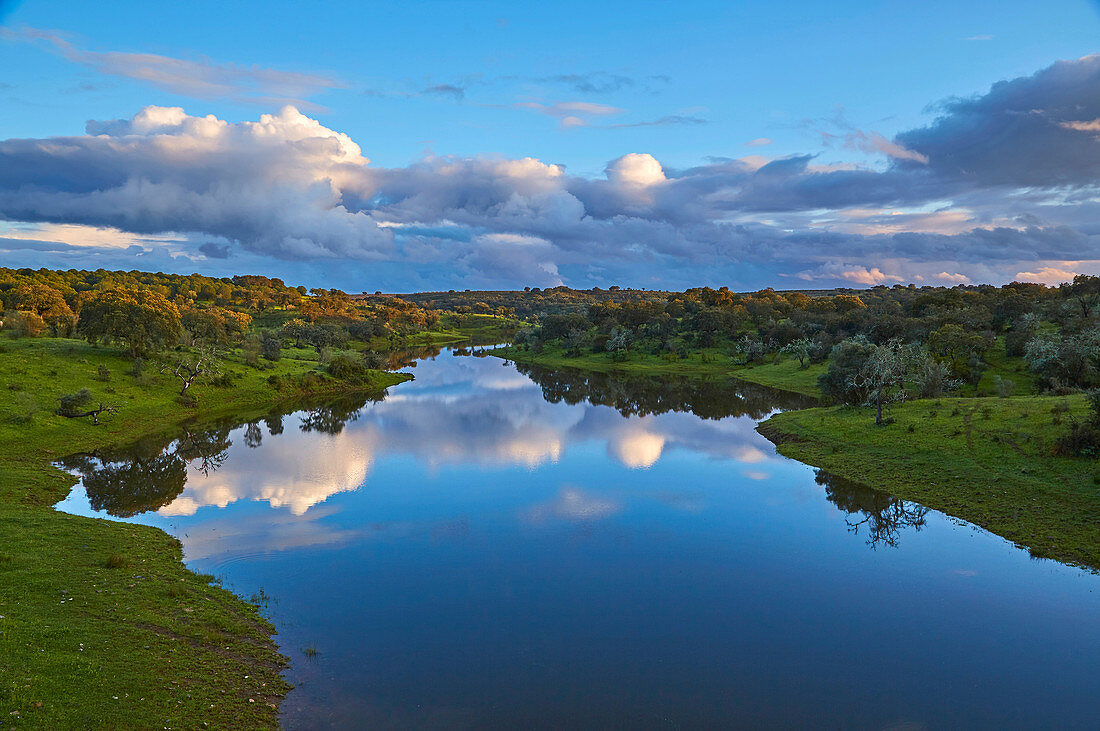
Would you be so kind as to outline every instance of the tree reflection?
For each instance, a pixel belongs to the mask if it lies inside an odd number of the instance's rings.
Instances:
[[[333,435],[341,432],[346,424],[358,418],[361,408],[370,400],[379,400],[381,396],[366,396],[361,394],[317,405],[295,404],[256,421],[224,421],[212,427],[202,428],[187,426],[180,437],[148,437],[125,447],[100,450],[94,453],[74,455],[60,460],[62,466],[79,474],[93,510],[104,511],[114,517],[126,518],[163,508],[180,496],[186,483],[188,467],[207,476],[219,469],[227,459],[233,430],[244,426],[243,443],[250,447],[260,447],[263,437],[262,422],[271,437],[283,433],[283,415],[308,408],[301,425],[302,431],[314,431]]]
[[[304,432],[316,432],[333,435],[338,434],[346,427],[347,423],[357,421],[366,403],[381,400],[384,396],[378,395],[365,398],[361,395],[338,399],[310,409],[301,419],[300,429]]]
[[[185,430],[184,436],[178,442],[175,449],[176,455],[188,463],[195,462],[195,468],[207,475],[221,467],[228,455],[228,450],[232,443],[229,437],[231,427],[225,427],[218,429],[191,431]]]
[[[866,528],[868,535],[867,544],[874,548],[880,545],[897,547],[901,533],[909,528],[919,531],[926,523],[928,508],[828,473],[822,470],[816,470],[815,481],[824,486],[827,499],[847,514],[845,520],[852,534],[859,535],[861,529]]]
[[[186,479],[186,464],[174,453],[165,453],[147,459],[119,462],[105,462],[97,469],[83,477],[83,482],[91,507],[98,511],[105,511],[111,515],[124,518],[161,507],[172,501],[182,492]]]
[[[516,363],[515,367],[542,388],[544,398],[553,403],[564,402],[571,405],[585,402],[613,407],[625,416],[659,414],[671,411],[690,412],[707,420],[746,415],[759,419],[777,410],[804,408],[817,404],[812,397],[786,392],[731,378],[705,378],[636,376],[594,373],[572,369],[551,369],[535,365]]]

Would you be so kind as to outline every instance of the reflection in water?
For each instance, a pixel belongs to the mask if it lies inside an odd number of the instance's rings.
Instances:
[[[186,463],[173,452],[165,452],[151,456],[129,453],[115,454],[97,463],[95,459],[75,460],[65,465],[79,471],[92,509],[117,517],[129,517],[158,508],[169,503],[182,492],[186,479]]]
[[[294,688],[281,708],[287,728],[699,727],[1086,726],[1092,721],[1100,628],[1097,577],[1029,557],[998,538],[960,526],[925,508],[821,474],[782,457],[755,430],[754,418],[803,401],[738,382],[639,379],[517,368],[473,349],[425,356],[412,380],[380,400],[347,399],[301,406],[293,413],[187,430],[176,438],[65,460],[84,480],[59,507],[80,514],[113,515],[162,527],[179,537],[190,567],[220,575],[245,596],[264,587]],[[1047,683],[1052,658],[1061,670],[1060,683]],[[868,669],[889,677],[890,683],[867,683]],[[302,647],[317,647],[314,660],[300,663]]]
[[[222,423],[211,429],[188,428],[179,440],[143,440],[139,445],[61,460],[63,466],[80,473],[93,506],[119,518],[159,509],[163,515],[191,515],[202,505],[226,506],[241,499],[262,500],[300,514],[334,494],[354,490],[366,480],[375,453],[409,453],[430,464],[456,463],[535,466],[560,460],[569,446],[604,441],[607,455],[629,469],[650,469],[669,450],[683,449],[757,465],[778,459],[764,450],[750,420],[733,418],[747,413],[759,418],[778,407],[805,403],[807,399],[740,382],[673,380],[663,386],[657,379],[528,370],[526,379],[514,371],[503,373],[497,360],[482,361],[450,359],[466,365],[446,373],[446,384],[423,372],[415,390],[399,391],[385,400],[359,395],[332,400],[295,412],[300,433],[326,435],[334,439],[297,448],[302,437],[284,436],[276,449],[263,450],[265,425],[269,436],[282,435],[285,415],[276,414],[242,424]],[[244,447],[226,467],[234,432]],[[568,408],[582,402],[615,408],[619,415],[605,408]],[[709,421],[699,421],[690,410],[706,407]],[[765,480],[769,473],[751,470],[748,477]],[[485,356],[485,351],[458,350],[455,354]],[[355,425],[354,436],[343,434],[348,425]]]
[[[263,446],[263,425],[271,436],[282,435],[284,414],[273,413],[262,419],[243,423],[224,421],[212,428],[185,427],[180,438],[146,438],[126,447],[101,450],[89,455],[77,455],[60,460],[62,466],[79,474],[92,509],[122,518],[158,510],[165,515],[190,515],[203,505],[225,506],[246,496],[269,501],[274,506],[288,505],[297,515],[336,492],[352,490],[360,485],[368,472],[365,464],[343,449],[322,450],[319,460],[303,462],[297,454],[282,451],[264,455],[259,464],[242,468],[249,460],[245,454],[221,475],[215,474],[227,463],[233,443],[231,433],[239,431],[244,446],[253,451]],[[365,404],[380,400],[380,395],[357,394],[327,401],[297,412],[300,432],[339,435],[348,423],[356,420]],[[321,460],[333,460],[327,470]]]
[[[563,402],[570,404],[588,403],[611,406],[624,416],[659,414],[671,411],[692,413],[706,419],[719,419],[730,416],[748,416],[758,420],[777,410],[808,408],[818,402],[811,397],[772,389],[749,382],[725,378],[694,378],[667,376],[632,376],[616,373],[595,373],[574,369],[554,369],[528,364],[516,364],[516,368],[541,386],[544,398],[551,403]]]
[[[897,548],[900,533],[909,527],[919,532],[926,524],[929,509],[914,502],[906,501],[821,470],[816,470],[815,481],[825,487],[826,498],[847,515],[845,519],[850,531],[858,536],[861,528],[866,527],[868,535],[867,544],[873,548],[882,545]]]

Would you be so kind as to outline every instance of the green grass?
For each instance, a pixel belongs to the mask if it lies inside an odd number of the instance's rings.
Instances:
[[[773,388],[814,396],[821,396],[816,380],[826,367],[822,364],[801,368],[796,360],[790,359],[753,366],[734,366],[727,354],[721,348],[704,348],[689,352],[686,358],[670,358],[631,350],[626,360],[616,362],[606,353],[583,353],[577,356],[566,355],[560,347],[547,346],[539,353],[512,347],[498,350],[494,353],[511,360],[554,368],[579,368],[596,372],[646,375],[723,376],[737,378]]]
[[[986,352],[984,359],[988,367],[978,384],[976,391],[968,386],[964,387],[964,391],[969,391],[969,395],[990,395],[995,394],[995,377],[999,376],[1003,379],[1014,382],[1014,395],[1019,396],[1034,395],[1038,393],[1035,382],[1035,377],[1028,369],[1022,358],[1011,358],[1006,355],[1004,337],[998,337],[993,346]]]
[[[309,394],[345,393],[349,386],[318,374],[312,389],[302,389],[298,377],[317,368],[317,362],[289,356],[261,371],[231,359],[226,368],[237,374],[233,387],[191,386],[198,405],[186,408],[176,401],[178,382],[150,366],[141,380],[123,374],[131,365],[119,352],[68,339],[0,340],[0,716],[14,724],[45,728],[115,727],[124,728],[252,728],[276,726],[276,705],[289,687],[279,674],[285,662],[271,639],[273,629],[254,606],[182,566],[180,543],[158,529],[63,514],[50,507],[67,494],[75,478],[50,465],[55,458],[157,434],[170,434],[183,419],[236,415],[248,419]],[[68,419],[52,414],[58,396],[85,388],[121,410],[94,427],[89,419]],[[379,372],[356,390],[384,387],[408,379],[406,375]],[[111,372],[108,383],[95,379],[101,364]],[[279,374],[284,384],[278,391],[266,379]]]
[[[1086,410],[1084,397],[1029,397],[1010,398],[953,398],[913,401],[888,408],[894,423],[877,428],[871,409],[844,407],[819,408],[776,414],[757,428],[776,443],[781,453],[838,475],[967,520],[1031,550],[1034,555],[1100,569],[1100,460],[1052,456],[1051,448],[1071,417],[1084,418]],[[1052,410],[1068,404],[1069,411],[1056,417]]]

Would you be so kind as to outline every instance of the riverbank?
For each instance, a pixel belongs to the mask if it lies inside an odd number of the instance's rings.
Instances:
[[[517,362],[553,368],[576,368],[604,373],[616,373],[640,375],[663,375],[731,377],[769,387],[815,397],[821,396],[817,383],[818,376],[825,371],[824,364],[809,365],[803,369],[795,359],[750,366],[734,366],[725,352],[717,348],[705,348],[689,352],[686,356],[668,359],[664,356],[631,351],[624,361],[613,361],[608,353],[587,353],[576,356],[566,355],[560,347],[546,346],[539,352],[513,347],[495,349],[492,354]]]
[[[270,637],[274,630],[255,606],[183,566],[180,542],[156,528],[62,514],[51,507],[66,495],[76,479],[51,464],[57,458],[174,431],[182,421],[233,416],[249,418],[302,398],[379,390],[412,378],[406,374],[378,372],[352,386],[318,373],[316,361],[286,357],[260,370],[229,359],[230,385],[195,384],[188,392],[195,402],[179,403],[177,380],[151,368],[139,376],[127,375],[132,363],[115,351],[64,338],[0,341],[0,658],[0,715],[14,725],[62,728],[91,727],[152,728],[256,728],[277,726],[277,704],[289,688],[280,674],[286,662]],[[68,419],[52,414],[59,396],[88,387],[96,398],[121,409],[95,426],[90,419]]]
[[[1092,460],[1051,455],[1052,444],[1071,418],[1084,419],[1087,411],[1084,397],[1031,397],[1007,398],[950,398],[914,401],[890,406],[891,424],[876,427],[871,410],[848,407],[828,407],[778,413],[758,426],[758,431],[777,444],[779,453],[854,481],[971,522],[1028,549],[1033,555],[1100,569],[1100,463]]]

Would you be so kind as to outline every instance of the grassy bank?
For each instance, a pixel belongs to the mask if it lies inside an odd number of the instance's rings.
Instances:
[[[1066,397],[965,398],[914,401],[889,408],[894,423],[878,428],[869,409],[828,407],[776,414],[757,428],[778,444],[780,453],[838,475],[972,522],[1031,550],[1033,555],[1100,568],[1100,464],[1095,460],[1051,456],[1051,446],[1071,417],[1084,418],[1087,409],[1083,396]]]
[[[171,431],[185,419],[238,415],[247,419],[308,395],[345,393],[350,385],[316,374],[316,361],[287,357],[261,371],[230,360],[226,369],[235,374],[231,386],[194,385],[190,391],[197,403],[186,406],[177,401],[178,381],[151,368],[141,377],[125,375],[131,364],[117,352],[70,339],[0,340],[0,659],[0,715],[12,724],[46,728],[112,727],[135,728],[251,728],[276,726],[276,705],[288,688],[280,673],[285,663],[271,639],[272,628],[254,606],[182,566],[180,543],[158,529],[66,515],[50,507],[66,495],[75,479],[50,464],[56,458]],[[58,396],[84,388],[121,410],[94,427],[90,419],[68,419],[52,414]],[[407,379],[407,375],[377,372],[355,389],[380,389]],[[314,371],[307,383],[300,377]]]
[[[734,366],[725,352],[718,348],[707,348],[689,352],[687,357],[669,359],[664,356],[631,351],[625,360],[613,361],[607,353],[586,353],[576,356],[566,355],[561,348],[548,346],[538,353],[514,347],[496,350],[496,354],[514,361],[554,368],[578,368],[597,372],[647,375],[712,376],[733,377],[773,388],[814,396],[820,396],[816,378],[824,371],[824,365],[811,365],[802,369],[796,360],[790,359],[779,362],[750,366]]]

